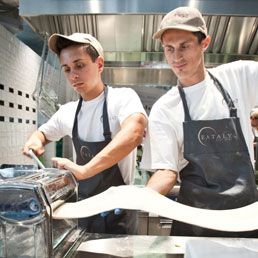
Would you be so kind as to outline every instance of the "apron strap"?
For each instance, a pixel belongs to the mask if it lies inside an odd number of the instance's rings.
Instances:
[[[237,117],[237,109],[236,109],[232,100],[229,94],[216,77],[214,76],[207,70],[208,73],[214,82],[215,85],[222,95],[227,104],[230,113],[230,117]],[[190,116],[189,110],[187,104],[185,94],[183,88],[180,84],[179,82],[177,83],[180,96],[182,100],[184,109],[185,117],[185,121],[190,121],[192,120]]]
[[[103,132],[104,130],[103,134],[105,138],[106,142],[107,140],[111,141],[111,135],[109,123],[107,109],[107,97],[108,89],[106,85],[104,86],[104,90],[105,100],[103,106]]]
[[[181,99],[183,103],[184,110],[185,116],[185,121],[190,121],[192,120],[190,115],[186,100],[185,94],[183,89],[181,85],[180,85],[178,81],[178,87],[179,93],[181,97]]]
[[[221,93],[229,108],[230,113],[230,117],[237,117],[237,109],[236,109],[232,100],[228,92],[224,88],[218,79],[214,76],[207,70],[208,73],[213,80],[215,85],[217,88]]]
[[[104,94],[105,100],[103,106],[103,135],[106,141],[107,140],[111,141],[111,135],[109,123],[107,109],[107,103],[106,101],[107,97],[107,93],[108,89],[106,85],[104,87]],[[72,135],[78,135],[78,121],[77,117],[79,112],[81,108],[82,102],[83,101],[82,97],[80,97],[78,105],[76,111],[75,115],[73,128]]]
[[[77,107],[74,119],[73,129],[72,132],[72,136],[78,135],[78,128],[77,117],[79,112],[81,108],[82,102],[83,100],[81,96],[80,97],[79,102]]]

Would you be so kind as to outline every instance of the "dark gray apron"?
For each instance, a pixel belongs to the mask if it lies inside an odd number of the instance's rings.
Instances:
[[[185,115],[185,122],[183,123],[184,139],[184,157],[189,163],[185,168],[180,171],[181,185],[178,198],[178,202],[194,207],[216,210],[239,208],[250,204],[257,201],[258,197],[253,170],[248,150],[241,128],[237,113],[232,100],[227,92],[213,75],[209,73],[216,86],[223,96],[230,110],[230,118],[226,118],[217,120],[191,120],[184,92],[182,86],[178,86],[179,92],[183,103]],[[173,221],[171,235],[184,236],[223,237],[258,237],[257,231],[241,232],[225,232],[207,229],[187,224],[177,221]]]
[[[138,230],[137,217],[136,211],[125,210],[122,214],[115,215],[112,210],[108,215],[103,217],[99,214],[88,218],[79,219],[79,226],[85,228],[87,232],[92,233],[119,234],[137,234]],[[111,134],[109,124],[106,99],[108,88],[105,85],[104,89],[105,99],[103,107],[103,134],[106,140],[98,142],[87,142],[80,139],[78,135],[78,126],[77,117],[82,105],[82,98],[80,98],[76,111],[72,134],[72,138],[77,157],[76,162],[79,165],[85,165],[111,141]],[[122,178],[120,170],[117,164],[90,178],[79,181],[79,200],[93,196],[102,192],[113,186],[125,185],[123,178]]]

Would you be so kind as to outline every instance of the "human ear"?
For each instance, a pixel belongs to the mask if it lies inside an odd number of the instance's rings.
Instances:
[[[102,72],[104,68],[104,61],[103,57],[99,56],[98,57],[96,60],[96,62],[98,66],[99,72]]]
[[[202,42],[203,48],[203,49],[205,52],[208,47],[211,40],[210,36],[208,35],[205,39],[204,38]]]

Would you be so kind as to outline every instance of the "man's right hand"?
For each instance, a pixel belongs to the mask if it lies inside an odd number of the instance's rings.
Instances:
[[[44,147],[44,146],[46,142],[45,137],[43,133],[39,131],[34,131],[29,137],[27,141],[24,145],[22,151],[24,155],[31,156],[29,155],[29,151],[31,148],[34,152],[36,156],[40,156],[45,152]]]

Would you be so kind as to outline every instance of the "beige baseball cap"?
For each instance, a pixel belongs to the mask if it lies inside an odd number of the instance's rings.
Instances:
[[[251,114],[252,117],[257,117],[258,119],[258,108],[257,110],[253,110]]]
[[[60,34],[54,33],[56,34],[52,34],[48,41],[48,45],[49,47],[54,53],[59,54],[59,52],[57,46],[57,42],[58,38],[64,38],[71,41],[81,43],[86,43],[91,45],[92,46],[93,46],[100,56],[104,57],[103,50],[102,46],[96,38],[89,34],[81,33],[75,33],[68,36]]]
[[[188,7],[184,6],[186,7],[180,7],[173,10],[164,16],[159,29],[153,36],[153,39],[161,39],[162,34],[167,30],[170,29],[176,29],[189,31],[193,32],[197,32],[199,31],[206,35],[207,37],[207,29],[206,24],[199,10],[193,7]]]

